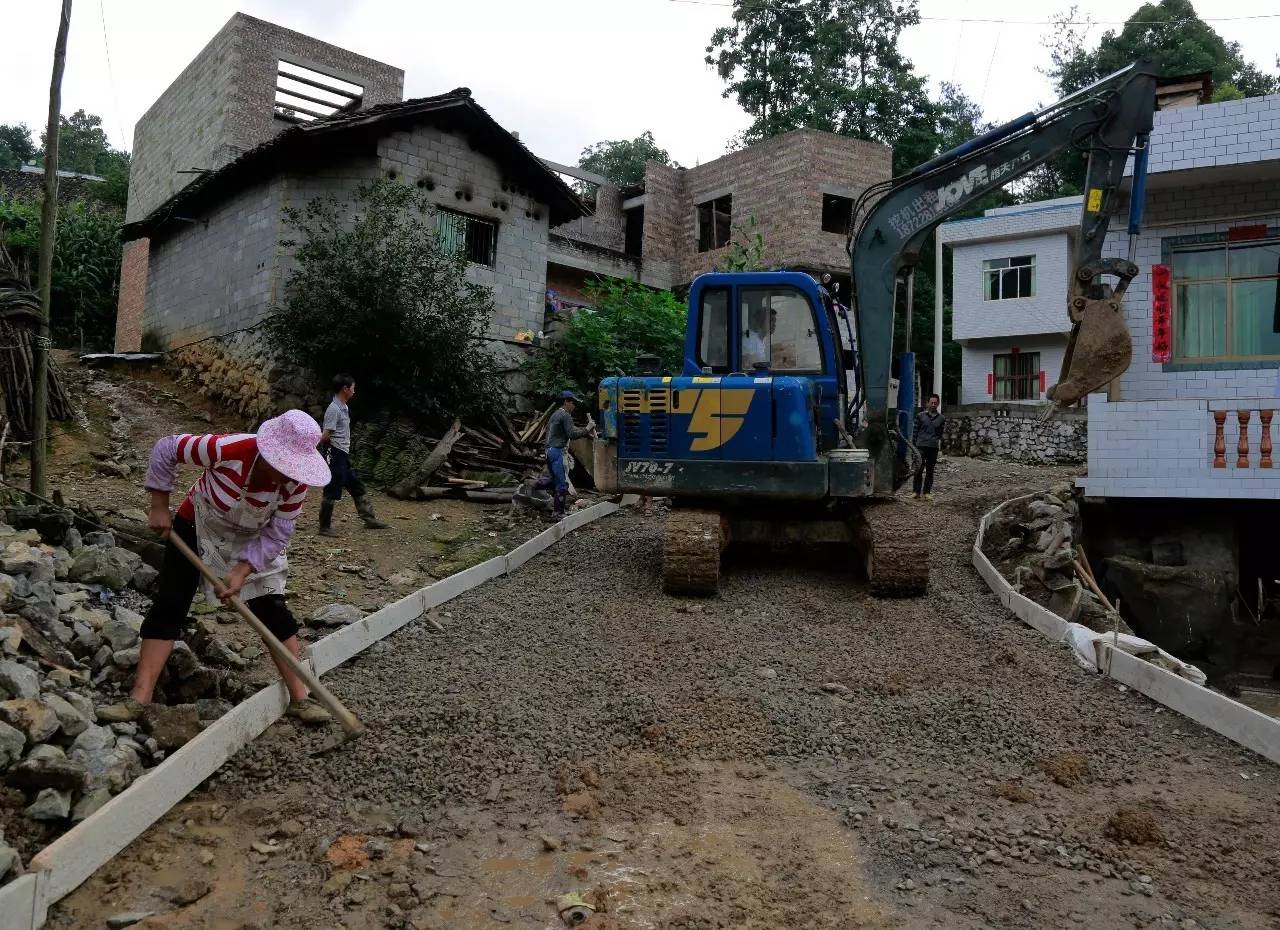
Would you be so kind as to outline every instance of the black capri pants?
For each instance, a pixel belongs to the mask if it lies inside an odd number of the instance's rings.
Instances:
[[[190,607],[201,580],[199,572],[172,543],[167,543],[156,592],[141,629],[142,639],[178,640],[187,626]],[[285,597],[279,594],[267,594],[248,600],[247,605],[281,643],[297,634],[299,627],[287,605]],[[175,517],[172,523],[172,533],[176,534],[194,551],[198,552],[196,529],[193,522],[181,517]]]

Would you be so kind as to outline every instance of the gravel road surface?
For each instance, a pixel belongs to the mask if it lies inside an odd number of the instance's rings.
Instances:
[[[1005,614],[968,562],[978,516],[1000,500],[1061,481],[1067,471],[965,460],[944,465],[937,502],[901,505],[901,519],[924,527],[933,541],[931,593],[916,601],[874,601],[860,578],[832,560],[797,552],[733,557],[719,598],[700,601],[669,598],[659,589],[660,516],[620,515],[587,527],[509,577],[481,587],[435,612],[443,634],[418,621],[325,679],[372,729],[365,739],[319,758],[309,755],[322,736],[279,724],[54,911],[53,927],[99,927],[117,911],[154,911],[150,927],[555,928],[557,895],[576,891],[601,908],[587,928],[1231,928],[1280,927],[1280,769],[1188,721],[1075,665],[1070,654]]]

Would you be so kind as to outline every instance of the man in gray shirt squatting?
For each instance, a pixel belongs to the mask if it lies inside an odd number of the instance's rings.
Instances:
[[[333,380],[334,396],[324,415],[322,426],[323,431],[320,446],[322,453],[327,447],[331,476],[331,482],[324,488],[319,517],[319,535],[332,537],[339,535],[331,526],[334,509],[345,488],[349,490],[354,500],[358,514],[368,529],[385,529],[388,525],[377,520],[363,484],[350,460],[351,436],[351,422],[348,405],[355,392],[355,380],[350,374],[337,374]]]

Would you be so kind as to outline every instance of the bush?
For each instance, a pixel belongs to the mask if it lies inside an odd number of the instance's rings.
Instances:
[[[289,210],[284,214],[299,236],[282,244],[295,247],[295,268],[288,281],[286,306],[267,321],[265,329],[288,360],[317,374],[324,383],[335,372],[349,372],[356,378],[360,395],[372,408],[403,412],[439,425],[457,415],[482,415],[494,409],[500,396],[497,366],[485,343],[493,308],[491,291],[466,279],[467,261],[463,255],[446,251],[436,233],[433,205],[417,190],[386,179],[362,187],[349,215],[333,200],[314,200],[302,210]]]
[[[681,368],[687,314],[685,306],[668,291],[654,290],[626,279],[602,279],[586,287],[594,307],[576,311],[559,337],[525,364],[532,391],[543,400],[551,400],[567,387],[581,394],[592,394],[601,378],[620,373],[635,374],[637,358],[642,355],[655,355],[665,369],[678,373]]]
[[[114,340],[121,257],[120,226],[123,218],[122,211],[88,201],[74,201],[58,208],[51,292],[51,329],[55,345],[74,348],[111,349]],[[37,200],[0,200],[0,238],[20,268],[28,269],[32,289],[36,290],[40,233],[41,207]]]

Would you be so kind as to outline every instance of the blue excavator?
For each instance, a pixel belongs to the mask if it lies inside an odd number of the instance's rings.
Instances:
[[[1144,202],[1147,148],[1155,107],[1157,74],[1143,61],[1053,104],[1001,125],[898,177],[868,188],[856,203],[849,233],[853,298],[846,309],[820,280],[798,271],[704,274],[693,281],[688,296],[688,322],[681,374],[663,374],[641,359],[641,374],[606,378],[599,386],[602,434],[594,441],[594,480],[602,490],[673,498],[664,536],[663,585],[672,594],[713,594],[718,590],[722,552],[728,543],[849,545],[859,553],[874,596],[919,596],[928,588],[927,547],[892,518],[893,496],[920,460],[912,445],[914,357],[893,349],[898,288],[912,274],[923,245],[936,225],[1065,151],[1087,151],[1089,160],[1066,306],[1072,329],[1060,380],[1047,394],[1057,407],[1070,405],[1119,376],[1129,365],[1132,345],[1121,311],[1121,296],[1139,270],[1132,260]],[[1103,244],[1131,154],[1134,158],[1129,214],[1130,258],[1103,257]]]

